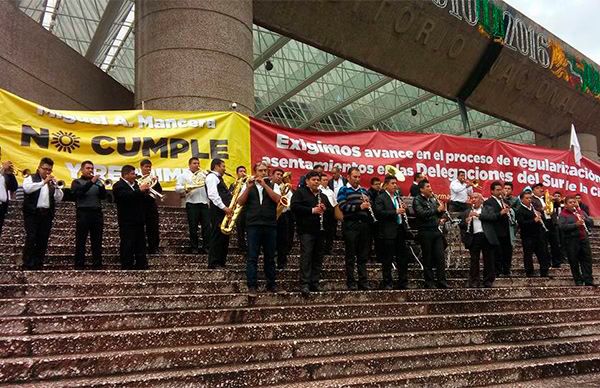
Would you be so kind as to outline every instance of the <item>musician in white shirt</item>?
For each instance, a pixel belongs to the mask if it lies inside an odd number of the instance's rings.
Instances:
[[[450,185],[450,196],[449,211],[456,212],[463,212],[469,208],[469,197],[473,192],[472,186],[471,182],[466,180],[466,172],[462,170],[458,172],[457,179],[452,181]]]
[[[40,162],[36,173],[25,178],[23,185],[23,189],[25,194],[23,204],[23,213],[26,236],[23,254],[23,268],[27,270],[37,270],[42,269],[44,259],[46,254],[49,237],[55,210],[55,204],[61,201],[64,195],[55,178],[52,174],[54,163],[52,159],[44,157]]]

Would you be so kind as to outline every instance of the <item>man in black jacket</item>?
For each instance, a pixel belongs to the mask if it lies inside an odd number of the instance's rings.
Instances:
[[[87,160],[82,162],[80,167],[81,177],[72,181],[71,187],[71,191],[76,203],[76,235],[75,258],[74,263],[75,269],[85,269],[85,250],[88,232],[90,237],[92,256],[92,269],[100,269],[102,266],[102,248],[103,218],[101,200],[105,199],[106,195],[106,190],[103,184],[99,180],[99,176],[94,173],[94,166],[91,161]]]
[[[394,263],[398,272],[398,289],[406,289],[408,284],[408,276],[407,278],[408,267],[407,250],[405,238],[407,232],[406,217],[406,211],[403,205],[401,195],[398,189],[396,176],[388,175],[384,179],[384,189],[375,201],[374,209],[378,222],[378,236],[381,241],[382,247],[382,273],[383,271],[382,287],[387,290],[393,289],[392,263]]]
[[[297,221],[297,228],[300,241],[300,281],[301,291],[304,296],[308,296],[311,291],[320,292],[319,284],[324,252],[324,242],[326,238],[325,217],[334,211],[326,195],[319,191],[319,187],[321,183],[321,179],[319,173],[315,171],[311,171],[306,176],[306,183],[293,194],[291,202],[291,210],[295,214]]]
[[[147,241],[148,253],[151,254],[158,254],[160,241],[159,228],[159,218],[158,207],[156,202],[157,198],[148,191],[144,196],[145,229]],[[140,162],[141,174],[143,177],[148,176],[152,173],[152,162],[148,159],[144,159]],[[160,194],[163,192],[161,184],[157,180],[152,189],[156,192]]]
[[[425,288],[448,288],[445,269],[446,267],[444,255],[443,236],[439,227],[443,222],[446,211],[446,205],[440,202],[434,197],[430,183],[426,180],[422,180],[419,184],[420,194],[413,199],[413,210],[415,211],[418,233],[418,238],[421,245],[424,273]],[[434,277],[433,268],[436,268],[436,276]]]
[[[10,197],[10,192],[15,192],[18,188],[18,183],[14,175],[14,167],[10,161],[4,161],[2,164],[0,176],[0,236],[1,234],[3,225],[8,208]]]
[[[120,239],[120,256],[121,264],[123,269],[147,269],[148,265],[146,255],[146,247],[144,229],[144,207],[143,202],[145,194],[149,191],[150,186],[146,184],[139,186],[136,181],[136,175],[135,168],[130,165],[124,165],[121,170],[121,179],[113,185],[113,193],[117,209]]]
[[[540,275],[544,277],[548,276],[549,265],[550,265],[547,255],[547,250],[545,246],[545,241],[542,237],[544,230],[543,221],[540,214],[532,205],[532,195],[530,191],[525,191],[520,194],[520,205],[516,211],[516,218],[519,226],[524,255],[524,266],[527,277],[532,277],[534,270],[532,255],[535,254],[539,263],[540,271]]]
[[[276,281],[275,253],[276,249],[277,230],[276,209],[281,197],[273,191],[273,185],[267,180],[268,166],[264,161],[254,164],[254,180],[248,180],[246,188],[239,198],[238,203],[246,208],[246,219],[248,250],[246,271],[249,296],[255,296],[257,291],[257,274],[258,258],[262,247],[264,255],[264,270],[267,283],[267,290],[271,292],[277,292]]]
[[[223,177],[226,171],[225,162],[219,158],[211,160],[211,172],[206,176],[205,185],[209,202],[209,210],[211,222],[211,228],[208,261],[208,269],[225,268],[229,244],[229,235],[222,233],[220,226],[224,218],[233,216],[233,209],[228,208],[232,199],[232,195],[225,184]]]
[[[52,174],[54,163],[51,158],[43,157],[40,162],[36,173],[25,178],[23,182],[24,197],[23,204],[23,213],[26,236],[23,254],[23,268],[26,270],[33,270],[42,269],[43,261],[45,257],[53,219],[55,212],[55,207],[56,203],[61,201],[64,195],[61,189],[57,186],[57,182],[55,178]]]
[[[509,217],[510,207],[503,202],[502,193],[503,195],[503,186],[501,182],[495,181],[491,183],[490,190],[491,196],[484,202],[482,212],[479,218],[482,222],[483,229],[488,242],[495,247],[494,252],[495,268],[496,276],[503,275],[508,277],[510,276],[512,257],[512,246],[510,232],[510,221]]]
[[[548,252],[548,243],[550,247],[549,256],[553,268],[560,268],[563,259],[555,224],[552,220],[552,214],[546,214],[546,209],[545,192],[543,184],[537,183],[532,188],[533,193],[532,200],[532,204],[535,210],[539,212],[545,225],[544,233],[539,237],[544,240],[545,248]]]
[[[596,286],[593,281],[591,247],[590,248],[589,236],[593,222],[584,211],[578,208],[578,202],[576,198],[572,196],[568,196],[565,201],[565,206],[559,216],[559,227],[562,233],[565,248],[571,269],[572,275],[576,285]]]
[[[492,245],[486,236],[485,229],[490,229],[492,229],[491,233],[495,233],[491,224],[480,221],[480,216],[483,210],[483,196],[476,192],[471,195],[471,202],[472,208],[467,210],[461,214],[461,227],[464,231],[464,236],[463,241],[470,254],[470,271],[468,285],[471,289],[480,287],[480,260],[483,255],[483,287],[490,288],[495,280],[494,257],[494,245]],[[488,236],[491,232],[488,230]]]

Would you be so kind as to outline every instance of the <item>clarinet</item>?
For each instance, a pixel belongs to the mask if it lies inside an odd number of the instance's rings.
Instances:
[[[400,207],[406,210],[406,208],[403,202],[398,194],[398,191],[396,191],[394,195],[396,198],[396,200]],[[409,228],[410,230],[410,226],[408,221],[408,217],[406,211],[402,215],[403,222],[404,222],[408,230]]]
[[[542,216],[540,212],[534,209],[533,210],[535,215],[540,218],[541,222],[540,222],[542,227],[545,232],[547,232],[549,231],[544,222],[544,218]]]
[[[320,231],[324,231],[324,215],[322,212],[320,215],[319,213]],[[320,187],[318,190],[317,199],[317,206],[320,207],[321,207],[322,201],[321,196],[322,192]]]
[[[368,209],[371,216],[374,222],[377,222],[377,220],[373,210],[371,206]],[[362,196],[363,202],[368,202],[370,203],[368,196],[363,193]]]
[[[590,232],[585,222],[585,219],[578,210],[575,210],[574,212],[578,220],[582,220],[584,221],[583,226],[585,231],[588,236],[590,235]]]

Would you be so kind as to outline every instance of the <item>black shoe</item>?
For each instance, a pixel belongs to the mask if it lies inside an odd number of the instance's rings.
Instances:
[[[552,276],[547,273],[542,273],[541,272],[540,277],[549,279],[553,279],[553,276]]]
[[[306,298],[310,296],[310,290],[309,288],[305,286],[306,287],[302,287],[301,292],[302,296]]]
[[[392,284],[387,284],[383,286],[382,289],[385,290],[393,290],[393,288]]]
[[[196,253],[199,254],[206,254],[208,253],[206,249],[204,248],[198,248]]]
[[[447,283],[445,282],[440,282],[437,284],[437,288],[440,289],[448,289],[449,287]]]
[[[198,249],[199,248],[192,247],[188,247],[187,249],[186,247],[185,253],[190,254],[192,254],[197,253]]]
[[[486,288],[493,288],[493,284],[491,283],[484,283],[483,287]]]
[[[556,265],[552,265],[551,268],[557,268],[555,269],[561,268],[561,264],[554,264]]]
[[[480,284],[478,283],[469,283],[467,287],[470,288],[480,288]]]
[[[509,272],[504,272],[502,275],[505,277],[509,278],[511,277],[511,273]]]
[[[321,288],[319,288],[321,287],[317,285],[315,286],[310,286],[309,289],[311,292],[322,292]]]
[[[424,286],[424,289],[436,289],[436,286],[434,284],[430,284],[426,283]]]
[[[359,290],[366,291],[371,290],[371,287],[367,284],[359,284],[358,287]]]
[[[74,268],[76,270],[85,270],[85,265],[75,265]]]
[[[101,270],[103,269],[103,265],[101,264],[93,264],[91,268],[93,270]]]
[[[575,284],[577,286],[584,286],[584,282],[582,281],[576,281]]]
[[[282,289],[278,289],[278,287],[277,286],[273,286],[271,287],[267,287],[267,291],[273,293],[280,294],[286,294],[286,291]]]
[[[585,286],[594,287],[594,288],[599,287],[599,285],[594,283],[585,283]]]
[[[358,289],[358,285],[357,287],[356,283],[351,283],[347,285],[348,290],[352,291],[356,291]]]
[[[249,287],[248,290],[247,295],[250,297],[256,297],[257,295],[257,291],[256,287]]]

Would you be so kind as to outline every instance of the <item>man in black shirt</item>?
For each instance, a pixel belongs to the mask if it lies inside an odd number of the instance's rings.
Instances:
[[[102,249],[103,217],[101,201],[106,198],[106,189],[95,173],[94,166],[91,161],[87,160],[82,162],[80,167],[81,177],[72,181],[71,187],[71,191],[75,199],[76,205],[76,236],[75,259],[75,269],[85,269],[85,249],[88,232],[90,237],[92,256],[92,269],[100,269],[102,266]]]
[[[123,269],[147,269],[148,265],[146,255],[146,249],[144,229],[144,210],[143,201],[145,193],[149,191],[150,186],[147,184],[138,185],[136,181],[136,175],[135,168],[130,165],[124,165],[121,170],[121,179],[113,185],[113,193],[117,209],[120,239],[120,256],[121,264]]]
[[[541,277],[548,276],[549,262],[545,245],[545,241],[542,237],[544,230],[543,221],[541,215],[532,205],[532,195],[530,191],[525,191],[520,194],[520,199],[521,205],[517,208],[516,217],[520,230],[524,256],[524,266],[527,277],[532,277],[534,272],[533,259],[532,259],[534,252],[539,263]]]
[[[324,243],[327,231],[325,227],[325,220],[327,215],[332,213],[333,209],[326,195],[319,190],[321,180],[318,172],[312,170],[306,176],[304,185],[293,194],[291,202],[291,208],[295,215],[297,220],[297,226],[300,242],[300,281],[301,291],[304,296],[308,296],[311,291],[316,292],[320,291],[319,283],[322,266],[324,250]]]
[[[421,173],[417,172],[414,176],[414,180],[412,185],[411,186],[410,191],[410,195],[413,197],[420,195],[419,182],[425,179],[423,173]]]
[[[423,180],[419,183],[420,195],[413,198],[413,209],[415,212],[417,224],[418,236],[421,246],[424,271],[425,288],[448,288],[445,271],[446,267],[444,256],[443,235],[439,228],[446,212],[446,205],[440,202],[433,196],[433,192],[430,184],[427,180]],[[434,267],[436,271],[434,278]]]
[[[18,188],[18,183],[14,175],[14,167],[11,161],[5,161],[0,168],[0,235],[2,230],[2,229],[6,213],[7,213],[10,196],[10,192],[15,192]]]
[[[258,257],[262,247],[264,254],[264,270],[267,283],[267,291],[277,292],[275,260],[277,223],[276,216],[276,209],[281,197],[273,191],[272,184],[266,180],[268,172],[268,167],[266,163],[260,162],[254,165],[254,180],[248,180],[246,188],[239,198],[238,203],[246,208],[246,222],[248,242],[248,250],[246,270],[248,292],[250,296],[255,296],[257,291],[257,273]]]

